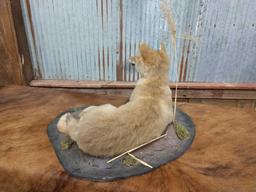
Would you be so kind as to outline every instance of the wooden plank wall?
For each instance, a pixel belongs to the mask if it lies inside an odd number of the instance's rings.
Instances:
[[[19,52],[22,62],[22,70],[24,78],[25,83],[28,84],[32,80],[34,76],[32,66],[28,44],[27,38],[25,30],[24,24],[21,7],[20,0],[10,0],[11,2],[11,6],[14,24],[16,35],[18,46]]]
[[[16,37],[13,20],[11,9],[11,5],[9,0],[0,0],[0,86],[6,84],[24,84],[24,79],[22,73],[22,61],[19,55],[19,54]]]

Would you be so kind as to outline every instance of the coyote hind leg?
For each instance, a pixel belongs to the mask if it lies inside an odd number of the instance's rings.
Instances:
[[[75,118],[71,113],[67,113],[63,115],[62,115],[57,124],[57,127],[58,131],[69,135],[73,140],[76,140],[76,135],[77,137],[78,131],[77,126],[79,119]]]
[[[86,108],[80,112],[79,117],[79,118],[84,117],[82,116],[96,107],[97,106],[90,106]]]
[[[65,114],[61,116],[57,124],[57,128],[59,132],[66,133],[67,133],[67,116],[71,114],[69,113],[65,113]]]

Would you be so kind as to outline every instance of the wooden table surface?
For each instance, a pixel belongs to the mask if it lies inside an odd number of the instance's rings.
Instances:
[[[66,91],[53,89],[10,86],[8,87],[0,88],[0,192],[39,191],[73,191],[80,192],[102,191],[137,192],[141,191],[164,192],[168,191],[177,192],[209,192],[213,191],[224,192],[256,192],[256,112],[252,110],[250,111],[244,109],[202,104],[180,103],[179,107],[190,115],[196,125],[197,133],[192,147],[180,158],[149,173],[144,175],[111,182],[95,182],[75,178],[67,174],[59,163],[48,139],[46,132],[48,123],[59,113],[71,107],[77,107],[86,104],[97,104],[110,103],[118,106],[128,98],[124,97],[110,96],[78,93],[74,91]]]

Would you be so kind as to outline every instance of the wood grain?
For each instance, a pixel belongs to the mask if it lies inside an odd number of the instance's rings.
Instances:
[[[52,87],[73,88],[116,88],[125,89],[134,88],[136,83],[136,82],[113,81],[101,81],[79,80],[34,80],[30,82],[31,87],[32,86],[39,87]],[[179,82],[178,85],[178,89],[203,90],[252,90],[256,90],[256,83],[213,83],[193,82]],[[174,83],[170,83],[170,88],[175,88],[176,84]]]
[[[11,10],[10,1],[8,0],[0,0],[0,85],[7,84],[23,84],[24,82],[22,73],[22,69],[19,55],[16,38]]]
[[[195,83],[190,82],[186,83],[178,83],[178,99],[218,99],[241,100],[256,100],[256,83]],[[58,80],[32,80],[30,83],[31,86],[36,87],[43,87],[66,88],[70,88],[74,89],[83,88],[83,92],[92,93],[99,92],[107,94],[118,95],[130,95],[135,85],[135,82],[97,81],[88,81]],[[175,84],[170,82],[169,86],[173,91],[173,97],[175,92]]]
[[[30,57],[29,49],[24,24],[20,0],[11,0],[11,7],[13,18],[15,30],[16,38],[17,36],[17,41],[19,52],[23,60],[22,67],[23,74],[25,83],[28,84],[33,78],[33,74],[32,63]]]
[[[18,86],[0,87],[0,185],[0,191],[6,192],[27,191],[84,191],[88,192],[97,191],[117,191],[122,192],[126,191],[133,192],[143,191],[162,192],[172,191],[177,192],[199,192],[203,191],[212,192],[218,191],[229,192],[252,192],[256,191],[256,126],[255,120],[256,112],[228,106],[221,106],[201,104],[180,103],[179,106],[194,119],[197,129],[197,133],[193,144],[189,151],[177,160],[145,175],[112,182],[93,182],[86,180],[82,180],[69,176],[60,165],[50,144],[47,137],[46,131],[48,123],[59,113],[71,107],[77,107],[84,104],[96,104],[111,103],[115,105],[119,105],[125,101],[128,97],[109,96],[90,94],[43,88],[35,88]]]

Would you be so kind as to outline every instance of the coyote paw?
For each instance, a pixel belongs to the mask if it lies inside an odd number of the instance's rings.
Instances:
[[[58,131],[65,133],[67,132],[67,119],[70,114],[68,113],[64,113],[66,114],[62,115],[57,124]]]

